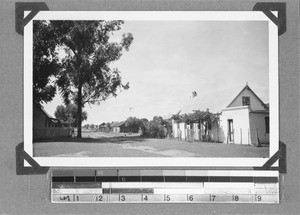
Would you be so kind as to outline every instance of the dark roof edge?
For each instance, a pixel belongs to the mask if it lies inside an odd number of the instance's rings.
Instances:
[[[43,107],[38,105],[39,104],[34,103],[35,106],[36,104],[36,107],[42,111],[49,119],[52,119],[60,121],[59,119],[55,118],[54,118],[46,112],[46,111]]]
[[[241,94],[245,89],[247,89],[254,94],[255,97],[259,100],[266,110],[268,110],[268,106],[260,99],[248,85],[247,83],[246,85],[238,94],[230,103],[226,108],[228,108]]]

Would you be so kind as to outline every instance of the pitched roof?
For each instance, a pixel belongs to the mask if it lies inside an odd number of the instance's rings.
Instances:
[[[241,88],[241,84],[237,86],[231,86],[219,87],[214,89],[210,91],[203,90],[197,92],[197,96],[192,98],[188,97],[183,100],[175,106],[173,107],[176,107],[172,114],[176,114],[179,110],[181,110],[180,114],[189,113],[193,113],[193,110],[200,110],[204,111],[208,108],[210,112],[216,113],[224,109],[231,100],[233,95]]]
[[[210,112],[215,113],[220,112],[227,107],[229,103],[233,102],[232,97],[236,98],[235,95],[240,94],[245,88],[249,88],[249,92],[254,95],[258,98],[258,103],[263,101],[252,91],[249,86],[247,87],[243,84],[238,83],[234,85],[219,85],[214,89],[210,91],[202,90],[203,91],[197,90],[197,96],[192,98],[188,97],[182,99],[177,103],[172,106],[172,114],[175,114],[181,111],[180,114],[189,113],[193,113],[193,110],[200,110],[204,111],[208,108]],[[268,106],[265,103],[262,108],[264,109]],[[267,100],[269,97],[264,98]],[[269,108],[265,109],[269,111]],[[260,90],[259,86],[258,87]]]
[[[122,121],[120,122],[113,122],[109,125],[112,127],[118,127],[124,124],[126,122]]]
[[[55,124],[60,123],[60,120],[51,116],[52,115],[49,115],[43,107],[35,103],[34,104],[36,107],[38,109],[48,118]]]
[[[235,101],[242,93],[243,91],[248,90],[254,95],[266,110],[267,110],[269,109],[267,105],[259,98],[249,86],[247,83],[246,85],[238,94],[229,104],[228,106],[227,104],[227,108],[231,106]]]
[[[48,114],[45,109],[41,106],[35,103],[33,104],[35,105],[37,109],[39,109],[50,119],[59,120],[55,118]]]

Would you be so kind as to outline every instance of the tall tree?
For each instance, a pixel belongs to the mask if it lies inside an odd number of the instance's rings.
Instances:
[[[116,68],[110,68],[111,63],[120,59],[124,51],[128,51],[133,39],[132,33],[123,34],[120,42],[112,42],[110,39],[113,33],[121,29],[122,21],[50,21],[50,24],[57,37],[58,45],[60,50],[64,50],[65,57],[61,62],[61,70],[57,77],[57,85],[60,91],[66,105],[73,101],[78,107],[77,116],[78,126],[78,133],[77,137],[81,139],[82,109],[86,103],[93,104],[98,104],[110,97],[116,96],[120,90],[129,88],[129,83],[123,84],[121,80],[120,71]]]
[[[48,22],[44,21],[35,20],[33,23],[33,102],[38,105],[41,105],[41,103],[51,101],[55,95],[56,91],[56,87],[54,82],[51,82],[51,77],[54,77],[57,73],[59,69],[58,60],[55,56],[56,56],[56,36],[51,25],[50,26]]]
[[[62,124],[62,125],[75,128],[78,124],[77,117],[77,105],[73,104],[70,103],[69,105],[65,106],[61,105],[57,106],[56,110],[54,114],[57,119],[59,119]],[[82,114],[82,121],[86,120],[87,118],[87,112],[83,111]]]

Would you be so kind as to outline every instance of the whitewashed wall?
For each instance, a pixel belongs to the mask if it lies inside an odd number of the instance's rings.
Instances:
[[[198,125],[198,123],[193,123],[193,125],[185,125],[185,123],[181,122],[181,123],[176,123],[173,119],[172,122],[172,131],[173,137],[178,139],[178,138],[182,140],[187,140],[187,135],[188,129],[191,129],[193,132],[193,140],[198,141],[200,141],[204,132],[204,127],[205,126],[201,125],[199,130]],[[179,135],[178,126],[178,124],[179,124],[179,128],[181,131],[181,135]],[[217,137],[215,135],[216,139],[217,141]]]
[[[220,123],[212,125],[211,130],[208,131],[212,142],[222,142],[226,144],[228,143],[228,119],[233,119],[234,139],[234,144],[249,145],[258,145],[257,137],[259,138],[261,143],[269,143],[269,135],[265,131],[265,118],[268,114],[249,113],[250,111],[249,107],[243,106],[239,106],[241,107],[236,107],[224,109],[220,117]],[[193,129],[193,141],[197,141],[202,140],[202,136],[204,132],[204,126],[202,125],[198,129],[198,123],[193,123],[193,126],[189,125],[185,125],[183,122],[179,123],[179,128],[181,131],[181,135],[179,135],[178,130],[178,125],[173,119],[172,124],[173,137],[182,140],[191,141],[191,137],[189,140],[187,137],[187,129]]]
[[[250,131],[251,137],[251,142],[256,145],[258,145],[258,141],[257,138],[259,138],[260,142],[263,143],[269,143],[269,134],[266,133],[265,122],[265,117],[269,116],[269,114],[267,113],[251,113],[250,111],[250,123],[251,127]]]
[[[225,109],[222,111],[222,115],[220,117],[220,127],[223,132],[224,138],[221,142],[227,143],[228,135],[228,119],[232,119],[233,121],[234,137],[234,143],[237,144],[246,145],[251,144],[250,135],[250,131],[249,112],[249,108],[245,106],[241,106],[243,107],[237,107]]]

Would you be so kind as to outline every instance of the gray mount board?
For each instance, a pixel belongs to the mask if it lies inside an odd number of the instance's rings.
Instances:
[[[1,133],[0,168],[1,172],[0,183],[0,214],[7,214],[208,214],[212,213],[221,214],[298,214],[300,210],[299,205],[299,98],[299,19],[299,1],[288,1],[286,5],[287,20],[286,32],[279,37],[279,85],[280,91],[279,95],[280,101],[280,140],[287,145],[287,174],[283,175],[281,184],[282,200],[279,205],[225,204],[197,204],[193,205],[177,204],[166,205],[122,204],[93,205],[89,204],[56,205],[50,203],[50,192],[49,175],[16,175],[16,168],[15,147],[23,141],[23,37],[15,31],[15,1],[0,1],[1,15],[0,25],[1,29],[1,55],[0,60],[1,74],[0,85],[1,109],[0,113],[1,125]],[[170,10],[191,11],[251,11],[258,1],[126,1],[44,1],[50,10],[128,10],[157,10],[166,11]]]

